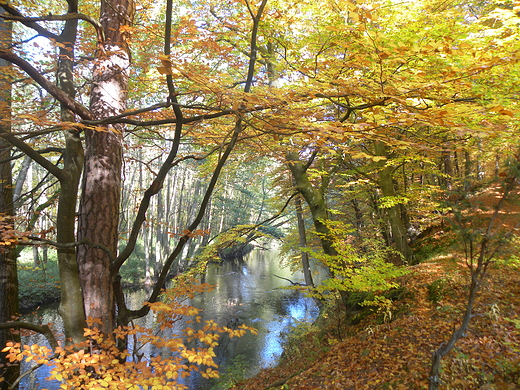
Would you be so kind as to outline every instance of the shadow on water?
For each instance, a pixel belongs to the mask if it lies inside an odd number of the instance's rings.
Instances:
[[[254,327],[259,331],[257,336],[248,333],[242,338],[222,337],[216,351],[216,362],[219,366],[220,372],[230,367],[240,356],[240,365],[245,368],[244,376],[252,376],[260,370],[276,363],[282,352],[283,335],[298,321],[312,321],[318,316],[318,309],[313,300],[305,297],[301,292],[285,288],[291,283],[274,275],[303,283],[303,276],[292,274],[289,270],[280,267],[277,250],[254,250],[242,260],[228,261],[209,265],[204,281],[214,286],[214,290],[201,294],[193,299],[191,305],[204,309],[201,322],[212,319],[222,326],[235,327],[244,324]],[[52,390],[60,388],[58,382],[52,383],[44,380],[48,373],[48,369],[41,368],[36,375],[25,381],[21,389],[47,389]],[[186,385],[193,390],[210,389],[216,380],[209,381],[199,376],[193,376],[186,379]],[[60,320],[55,307],[42,309],[36,315],[43,316],[43,321],[51,322],[60,327]],[[139,306],[147,295],[144,290],[131,293],[129,297],[132,306]],[[154,356],[165,352],[147,346],[140,350],[147,356]],[[152,326],[154,319],[151,315],[141,320],[141,325]],[[36,342],[44,342],[40,338]]]

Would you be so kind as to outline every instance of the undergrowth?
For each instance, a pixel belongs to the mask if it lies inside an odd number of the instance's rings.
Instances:
[[[59,282],[59,274],[57,262],[55,257],[55,253],[51,252],[49,258],[46,262],[41,262],[39,266],[34,266],[31,260],[25,252],[20,257],[18,268],[19,296],[20,308],[21,312],[26,312],[41,305],[58,301],[60,297]]]

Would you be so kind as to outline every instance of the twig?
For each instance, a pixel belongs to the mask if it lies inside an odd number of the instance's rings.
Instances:
[[[299,371],[295,373],[294,373],[287,377],[283,379],[279,380],[264,388],[264,390],[267,390],[276,387],[284,385],[287,382],[294,377],[300,374],[305,370],[303,369]]]
[[[306,286],[306,285],[301,283],[295,282],[294,282],[291,280],[287,278],[279,276],[275,274],[272,275],[274,276],[281,279],[289,281],[292,285],[301,286]]]

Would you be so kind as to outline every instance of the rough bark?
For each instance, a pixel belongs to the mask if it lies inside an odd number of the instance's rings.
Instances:
[[[15,245],[0,247],[0,324],[12,320],[19,312],[16,252]],[[0,138],[0,160],[8,160],[0,165],[0,215],[3,223],[12,224],[14,212],[13,206],[12,171],[9,159],[11,149],[9,143]],[[5,60],[0,60],[0,127],[5,131],[10,131],[10,108],[11,88],[7,69],[10,65]],[[0,390],[8,389],[20,374],[20,368],[18,364],[10,364],[4,352],[0,352],[0,377],[5,378],[0,384]],[[0,18],[0,47],[5,47],[9,45],[11,38],[11,25]],[[12,334],[10,329],[0,329],[0,351],[10,341],[16,342],[20,341],[19,335]],[[0,6],[0,13],[4,14],[4,9]]]
[[[105,333],[111,332],[115,326],[115,303],[111,277],[110,266],[117,250],[122,158],[122,145],[123,127],[119,125],[109,125],[99,129],[90,129],[85,132],[85,160],[78,232],[78,239],[89,243],[78,248],[78,260],[87,317],[102,319],[102,324],[98,327]],[[94,64],[90,109],[96,119],[101,119],[122,113],[126,108],[128,76],[130,57],[122,27],[131,25],[134,13],[134,5],[132,0],[101,0],[100,21],[106,38]]]

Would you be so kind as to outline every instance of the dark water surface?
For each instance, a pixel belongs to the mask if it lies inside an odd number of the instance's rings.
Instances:
[[[282,352],[283,335],[298,321],[312,321],[318,314],[318,309],[312,300],[303,296],[300,292],[283,288],[290,286],[289,282],[276,276],[288,278],[295,282],[303,283],[302,275],[294,275],[286,268],[280,268],[277,250],[255,250],[242,260],[210,265],[204,281],[215,286],[214,290],[195,297],[191,302],[193,306],[203,309],[202,321],[213,319],[220,325],[234,326],[244,323],[255,328],[260,332],[257,336],[250,334],[240,338],[223,337],[220,345],[216,349],[216,362],[222,372],[239,359],[241,368],[245,370],[246,376],[252,376],[261,369],[275,364]],[[48,368],[43,367],[35,375],[24,380],[21,390],[46,389],[53,390],[59,388],[59,383],[46,381]],[[60,328],[61,320],[56,311],[56,306],[41,309],[29,316],[28,321],[40,316],[42,323],[53,323],[56,329]],[[215,382],[209,382],[199,377],[188,378],[186,384],[193,390],[209,390]],[[148,296],[143,289],[129,294],[129,306],[138,307]],[[150,347],[141,350],[147,357],[163,353]],[[153,326],[154,316],[150,315],[140,321],[142,325]],[[41,336],[37,336],[26,341],[43,343]],[[179,327],[185,326],[179,322]]]

